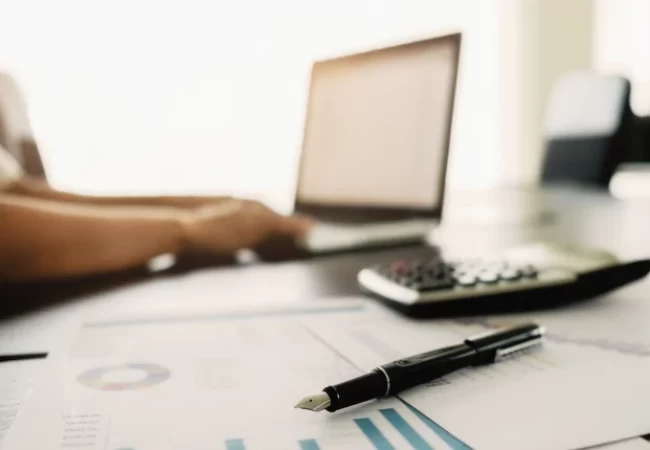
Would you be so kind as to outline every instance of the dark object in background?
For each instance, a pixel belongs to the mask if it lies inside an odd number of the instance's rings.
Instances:
[[[641,149],[643,161],[650,161],[650,116],[644,116],[637,119],[638,126],[640,139]]]
[[[38,359],[45,359],[48,355],[47,351],[42,353],[34,353],[14,354],[10,354],[0,355],[0,362],[7,362],[20,361]]]
[[[631,86],[629,80],[621,76],[604,75],[589,71],[571,72],[560,78],[554,85],[547,105],[545,121],[546,157],[542,177],[542,182],[572,182],[585,185],[606,187],[617,166],[622,162],[639,161],[644,160],[638,119],[631,110],[630,101]]]

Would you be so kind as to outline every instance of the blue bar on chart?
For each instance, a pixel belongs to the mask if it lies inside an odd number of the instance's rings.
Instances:
[[[423,437],[393,408],[387,409],[380,409],[380,412],[391,424],[410,444],[414,450],[433,450],[433,447],[427,443]]]
[[[301,440],[299,441],[300,449],[303,450],[320,450],[320,448],[316,440],[312,439],[308,439],[306,440]]]
[[[226,449],[227,450],[246,450],[243,439],[229,439],[225,441]]]
[[[419,419],[433,431],[453,450],[472,450],[471,447],[466,444],[457,438],[421,412],[407,403],[400,399]]]
[[[371,420],[367,418],[359,418],[353,420],[356,424],[370,441],[371,441],[377,450],[396,450],[393,446]]]

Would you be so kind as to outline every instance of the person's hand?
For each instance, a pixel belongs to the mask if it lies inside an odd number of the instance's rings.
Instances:
[[[260,244],[274,238],[298,238],[308,232],[312,222],[306,218],[295,216],[284,216],[276,213],[258,201],[230,199],[218,203],[206,205],[183,214],[181,219],[187,250],[209,252],[221,255],[230,255],[241,249],[253,249]]]

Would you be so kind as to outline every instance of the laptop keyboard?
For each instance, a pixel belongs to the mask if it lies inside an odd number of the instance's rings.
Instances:
[[[414,219],[408,220],[357,225],[353,225],[322,222],[317,222],[303,242],[303,246],[312,252],[340,250],[364,247],[381,244],[421,242],[437,223],[430,220]]]

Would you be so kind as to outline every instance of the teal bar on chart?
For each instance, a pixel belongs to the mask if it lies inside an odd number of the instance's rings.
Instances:
[[[375,447],[376,450],[396,450],[393,446],[386,438],[383,434],[370,419],[366,418],[353,419],[356,424]]]
[[[472,448],[457,438],[421,412],[407,403],[400,399],[419,419],[433,431],[453,450],[472,450]]]
[[[226,449],[227,450],[246,450],[243,439],[229,439],[225,441]]]
[[[427,443],[423,437],[393,408],[387,409],[380,409],[380,412],[403,437],[407,440],[414,450],[433,450],[433,447]]]
[[[308,439],[306,440],[301,440],[299,441],[300,449],[303,450],[320,450],[320,448],[316,440],[312,439]]]

